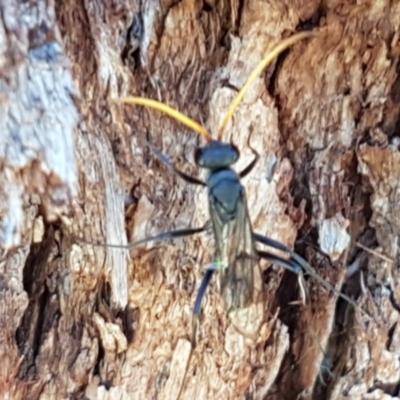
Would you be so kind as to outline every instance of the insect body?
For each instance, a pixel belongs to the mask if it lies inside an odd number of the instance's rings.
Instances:
[[[192,352],[195,345],[196,330],[204,296],[212,277],[217,270],[219,274],[221,291],[227,310],[236,329],[245,335],[254,336],[264,318],[263,289],[262,275],[258,263],[260,257],[296,273],[301,279],[304,271],[312,276],[327,288],[339,295],[351,303],[356,304],[350,298],[337,292],[331,285],[322,279],[306,261],[283,244],[260,234],[253,232],[247,206],[245,191],[240,180],[251,172],[259,159],[259,154],[252,148],[254,159],[244,170],[238,173],[231,168],[239,157],[239,150],[232,144],[213,139],[204,127],[168,106],[153,100],[136,97],[130,97],[117,100],[120,102],[145,106],[161,111],[183,123],[203,136],[208,143],[203,147],[196,150],[195,161],[198,166],[207,170],[208,174],[206,181],[190,176],[176,168],[167,156],[152,147],[153,151],[158,158],[188,183],[207,187],[208,193],[210,220],[204,226],[166,232],[140,240],[127,246],[106,245],[110,247],[125,247],[134,248],[151,241],[161,241],[190,236],[212,230],[215,242],[214,261],[206,270],[195,301],[194,312],[194,327],[192,333]],[[220,138],[232,115],[250,85],[260,73],[278,54],[297,41],[314,35],[308,32],[303,32],[281,42],[260,64],[251,75],[229,110],[218,136]],[[261,250],[256,247],[256,243],[267,246],[274,250]],[[246,313],[242,319],[241,309],[254,310]],[[284,253],[285,257],[277,254]]]
[[[238,318],[232,318],[232,322],[236,322],[235,327],[246,335],[253,335],[263,319],[263,297],[261,272],[258,266],[258,261],[260,257],[281,265],[296,273],[301,273],[301,266],[290,255],[290,251],[285,248],[289,253],[289,258],[285,259],[266,251],[262,252],[258,251],[255,246],[255,241],[263,241],[271,246],[276,248],[275,244],[268,238],[260,235],[254,236],[249,216],[245,192],[240,180],[242,178],[252,171],[260,156],[253,148],[254,160],[241,173],[237,173],[230,167],[239,158],[239,152],[234,145],[212,140],[207,146],[197,151],[195,157],[196,164],[208,170],[208,176],[206,182],[208,191],[210,219],[215,241],[215,258],[223,267],[219,270],[221,291],[227,310],[237,317],[238,310],[245,309],[252,305],[259,311],[255,316],[258,320],[258,324],[253,321],[243,321],[246,326],[240,326]],[[201,311],[201,301],[204,295],[207,285],[216,269],[210,267],[205,275],[197,297],[194,316],[198,317]],[[280,244],[278,247],[282,250],[284,246]],[[249,332],[248,328],[252,328],[253,332]]]
[[[263,296],[261,272],[258,266],[258,258],[264,258],[273,263],[281,266],[301,276],[303,270],[313,270],[306,261],[283,244],[260,234],[253,232],[247,206],[245,191],[240,180],[251,172],[259,159],[258,153],[251,148],[254,155],[253,161],[240,173],[235,172],[231,167],[239,159],[239,151],[234,145],[213,140],[207,135],[208,144],[204,147],[196,150],[195,161],[198,166],[209,171],[205,182],[184,173],[176,168],[167,156],[150,146],[157,157],[189,184],[194,184],[207,187],[209,204],[210,219],[204,226],[197,228],[189,228],[166,232],[131,243],[127,247],[135,248],[148,242],[155,241],[162,241],[195,235],[211,229],[215,240],[215,251],[214,256],[215,262],[208,267],[201,283],[194,306],[195,321],[199,318],[201,311],[201,305],[208,286],[215,271],[220,272],[220,282],[221,290],[227,311],[236,316],[236,328],[245,335],[253,336],[263,319]],[[258,324],[248,320],[248,313],[244,321],[240,322],[238,315],[241,309],[245,309],[252,305],[256,307]],[[287,254],[287,259],[267,251],[256,250],[255,241]],[[128,102],[147,103],[147,99],[130,97]],[[166,106],[151,100],[150,103],[153,107],[162,108],[165,112]],[[195,341],[196,329],[194,329],[192,339],[193,346]],[[106,245],[110,247],[126,247],[115,245]]]

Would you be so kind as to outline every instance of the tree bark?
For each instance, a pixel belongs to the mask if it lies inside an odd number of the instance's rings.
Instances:
[[[181,386],[184,399],[390,399],[400,395],[400,327],[399,243],[400,217],[399,76],[398,72],[400,7],[397,2],[295,1],[128,1],[75,1],[22,3],[14,0],[1,4],[1,84],[2,96],[0,149],[1,157],[1,274],[0,397],[18,399],[176,399]],[[213,239],[205,235],[130,250],[86,245],[78,239],[99,243],[124,244],[171,229],[202,226],[209,217],[206,191],[184,182],[156,159],[146,142],[171,157],[184,172],[201,177],[192,155],[201,142],[198,135],[154,110],[114,102],[117,98],[135,94],[164,102],[206,125],[215,139],[228,108],[253,69],[271,48],[295,31],[318,30],[317,36],[295,44],[278,58],[250,88],[222,139],[236,143],[242,155],[234,169],[241,170],[253,159],[248,142],[262,155],[254,171],[244,182],[254,230],[295,248],[325,280],[355,299],[360,307],[355,309],[310,278],[306,280],[307,302],[302,304],[296,275],[260,261],[265,280],[265,320],[254,339],[235,331],[224,307],[217,280],[213,281],[204,301],[196,347],[190,360],[193,305],[206,265],[213,261]]]

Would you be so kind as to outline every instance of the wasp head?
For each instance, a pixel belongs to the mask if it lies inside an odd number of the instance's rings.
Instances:
[[[216,170],[223,169],[229,167],[236,162],[239,157],[239,151],[236,146],[230,143],[225,143],[218,141],[211,141],[204,147],[197,149],[195,153],[195,162],[199,167],[204,168],[211,170]]]

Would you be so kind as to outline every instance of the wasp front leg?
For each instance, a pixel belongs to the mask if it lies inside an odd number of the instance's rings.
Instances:
[[[159,160],[163,163],[175,173],[188,183],[202,186],[206,186],[206,183],[200,180],[177,169],[169,157],[156,149],[154,147],[151,143],[147,142],[147,144]]]

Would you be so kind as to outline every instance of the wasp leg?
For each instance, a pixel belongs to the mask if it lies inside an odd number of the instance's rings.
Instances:
[[[301,266],[294,260],[288,259],[284,259],[265,251],[260,251],[256,250],[259,257],[267,260],[276,265],[278,265],[298,275],[299,285],[301,292],[301,296],[304,305],[306,302],[306,293],[304,281],[303,270]]]
[[[311,276],[328,290],[334,293],[338,296],[352,305],[357,309],[360,309],[356,302],[346,295],[337,290],[335,287],[319,276],[315,270],[309,263],[296,253],[291,250],[286,246],[279,242],[257,233],[252,233],[256,241],[264,244],[271,247],[288,253],[290,256],[291,265],[293,265],[293,262],[302,268],[304,272]]]
[[[300,266],[303,270],[312,275],[312,272],[317,273],[313,269],[308,263],[308,262],[296,253],[289,249],[287,246],[280,242],[265,236],[257,233],[253,233],[254,239],[258,242],[281,251],[288,253],[293,261]]]
[[[212,267],[207,268],[206,272],[203,278],[195,300],[194,313],[193,325],[192,336],[192,345],[194,348],[196,341],[196,336],[197,332],[198,322],[200,315],[202,306],[202,302],[207,290],[209,284],[214,273],[216,269]]]
[[[199,316],[201,312],[202,301],[212,277],[214,272],[219,269],[218,264],[217,266],[215,262],[207,267],[206,272],[201,283],[196,299],[194,309],[194,315]]]
[[[290,259],[284,259],[282,258],[265,251],[261,251],[257,250],[257,253],[259,257],[267,260],[274,264],[278,265],[296,274],[297,275],[302,274],[303,270],[301,266],[297,263],[294,261]]]
[[[164,232],[155,236],[146,238],[135,242],[128,245],[129,248],[135,248],[145,243],[152,241],[157,241],[157,242],[169,240],[179,238],[190,236],[204,232],[209,225],[204,226],[199,228],[190,228]]]
[[[103,244],[99,244],[86,241],[82,240],[79,240],[80,242],[98,247],[122,248],[131,249],[135,248],[145,243],[153,241],[163,241],[175,239],[189,236],[201,233],[205,231],[210,227],[208,223],[202,227],[198,228],[190,228],[172,231],[164,232],[158,235],[142,239],[132,243],[125,245]]]
[[[151,143],[147,142],[147,144],[151,149],[160,161],[164,163],[167,167],[171,169],[179,176],[183,179],[190,184],[194,184],[204,186],[206,186],[206,183],[181,171],[176,168],[173,163],[168,156],[159,151],[152,146]]]
[[[250,144],[248,143],[249,148],[250,148],[254,155],[254,159],[253,160],[244,170],[239,173],[240,178],[243,178],[249,174],[253,169],[257,163],[260,157],[257,151],[253,148],[252,148]]]
[[[191,349],[187,366],[191,363],[190,362],[196,343],[197,330],[199,325],[199,318],[201,311],[202,302],[208,286],[213,274],[216,269],[212,263],[211,267],[207,268],[206,272],[203,278],[198,292],[196,298],[194,309],[192,325]],[[187,367],[186,368],[182,382],[177,399],[180,399],[184,386],[186,378],[187,372]]]
[[[292,252],[287,246],[280,242],[260,234],[254,232],[253,235],[255,240],[268,246],[274,248],[288,253],[292,253]]]

